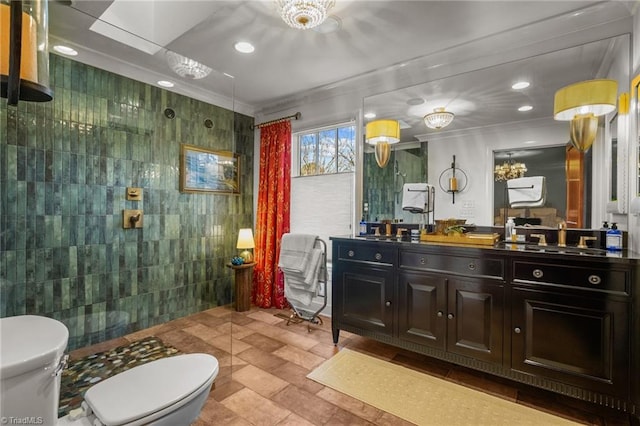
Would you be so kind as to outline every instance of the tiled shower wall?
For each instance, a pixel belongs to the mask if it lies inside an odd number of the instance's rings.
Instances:
[[[85,346],[232,301],[232,273],[225,265],[234,254],[238,228],[252,227],[253,118],[51,54],[50,70],[54,101],[46,103],[20,102],[16,108],[8,106],[5,98],[0,103],[0,317],[27,314],[45,315],[64,321],[70,332],[69,349]],[[181,143],[217,150],[234,151],[240,154],[241,195],[179,193],[179,159]],[[122,229],[122,209],[144,210],[144,229]],[[143,201],[126,201],[126,187],[143,187]],[[174,109],[175,119],[165,118],[164,109]],[[212,129],[204,125],[206,118],[214,122]]]

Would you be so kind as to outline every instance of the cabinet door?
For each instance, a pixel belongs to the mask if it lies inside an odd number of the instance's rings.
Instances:
[[[471,278],[456,278],[448,279],[447,340],[447,351],[489,362],[501,363],[503,350],[504,292],[504,285],[501,281]]]
[[[398,337],[402,340],[445,350],[446,310],[446,279],[443,275],[406,272],[401,272],[399,276],[398,289]]]
[[[361,264],[354,262],[338,262],[334,271],[332,307],[332,315],[336,316],[337,322],[351,325],[366,330],[391,336],[392,332],[393,308],[393,268],[389,266],[378,266],[370,264]]]
[[[611,395],[626,396],[628,391],[629,363],[628,306],[626,302],[609,298],[603,294],[597,299],[565,294],[553,293],[535,289],[513,288],[513,296],[512,369]]]

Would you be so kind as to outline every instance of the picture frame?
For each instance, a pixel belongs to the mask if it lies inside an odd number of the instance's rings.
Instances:
[[[218,151],[181,143],[180,160],[180,192],[191,193],[207,193],[240,194],[240,160],[239,155],[228,151]]]

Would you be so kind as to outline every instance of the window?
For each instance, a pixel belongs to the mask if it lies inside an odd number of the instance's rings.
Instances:
[[[305,176],[351,172],[355,171],[355,138],[356,130],[354,125],[344,125],[301,133],[298,135],[299,153],[299,176]]]

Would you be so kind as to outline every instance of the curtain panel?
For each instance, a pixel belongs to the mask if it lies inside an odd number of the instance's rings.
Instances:
[[[291,124],[288,120],[263,127],[260,131],[260,153],[255,254],[254,283],[252,294],[253,303],[257,306],[264,308],[275,307],[281,309],[288,307],[284,294],[284,276],[277,266],[279,257],[281,236],[290,231],[290,187],[291,165]]]

